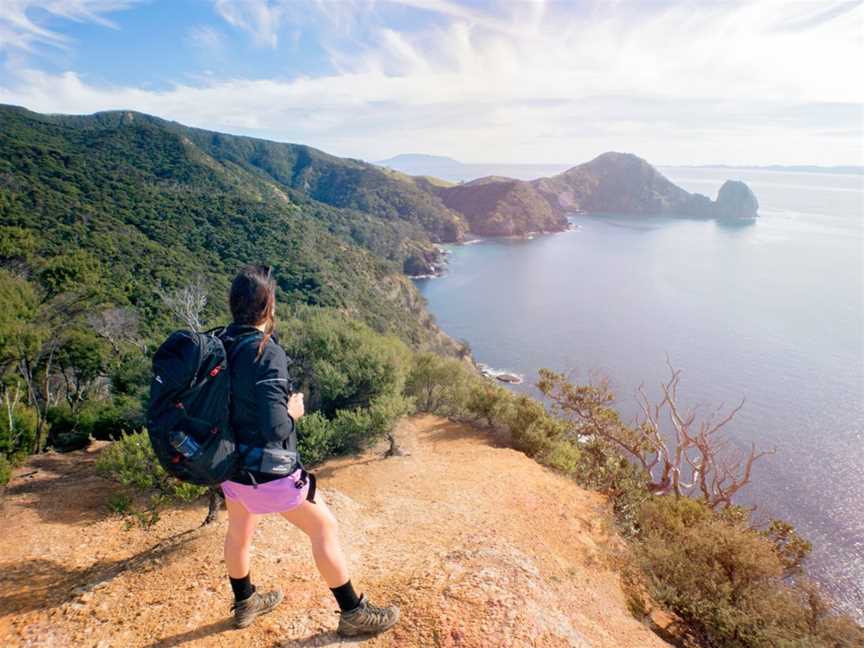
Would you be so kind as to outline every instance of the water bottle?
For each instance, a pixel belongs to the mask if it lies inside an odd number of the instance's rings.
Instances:
[[[199,444],[190,436],[179,430],[172,430],[169,434],[169,441],[176,451],[185,457],[190,458],[196,455],[200,450]]]

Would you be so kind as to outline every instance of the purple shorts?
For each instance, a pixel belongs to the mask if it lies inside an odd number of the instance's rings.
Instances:
[[[308,478],[301,488],[297,487],[301,474],[299,467],[295,472],[288,476],[254,486],[230,481],[221,482],[221,487],[226,498],[238,501],[252,514],[262,514],[288,511],[297,507],[306,499],[310,484]]]

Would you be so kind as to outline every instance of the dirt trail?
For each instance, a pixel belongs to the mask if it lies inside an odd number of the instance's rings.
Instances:
[[[644,648],[667,645],[628,613],[618,576],[608,565],[620,542],[611,531],[609,506],[601,495],[583,490],[511,449],[496,447],[484,433],[436,417],[426,416],[404,420],[397,435],[411,456],[383,459],[380,447],[361,456],[329,462],[318,471],[322,493],[338,517],[354,581],[376,601],[394,601],[402,606],[403,621],[391,632],[365,642],[342,641],[333,633],[337,621],[331,596],[315,571],[305,537],[275,515],[261,519],[253,551],[253,580],[262,586],[279,585],[287,595],[282,607],[244,631],[230,628],[230,593],[220,557],[226,516],[207,529],[198,529],[206,511],[202,503],[168,511],[152,529],[129,528],[104,505],[112,484],[94,475],[95,451],[34,457],[10,484],[3,499],[0,553],[0,646],[115,647],[225,646],[274,647],[357,645],[404,647],[515,647]]]

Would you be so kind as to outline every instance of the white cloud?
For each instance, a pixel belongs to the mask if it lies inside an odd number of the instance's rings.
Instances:
[[[18,50],[31,51],[36,44],[45,44],[55,46],[65,46],[68,42],[65,37],[44,27],[34,20],[33,15],[39,12],[81,22],[92,22],[108,27],[115,26],[104,15],[127,8],[141,0],[3,0],[2,12],[0,12],[0,50]]]
[[[195,84],[177,84],[165,91],[90,85],[73,71],[58,77],[27,69],[0,90],[0,101],[20,103],[39,111],[81,112],[128,107],[199,126],[311,144],[337,154],[377,159],[408,150],[452,155],[468,161],[581,161],[605,150],[630,150],[658,163],[864,163],[864,91],[855,67],[864,57],[861,28],[864,17],[860,3],[826,15],[826,7],[761,3],[649,7],[600,4],[577,12],[569,4],[507,3],[488,13],[437,0],[397,0],[435,12],[437,20],[421,21],[408,30],[384,19],[392,3],[357,3],[359,20],[352,22],[338,3],[295,4],[248,2],[234,17],[237,26],[254,32],[262,45],[278,44],[279,29],[310,28],[331,56],[335,72],[325,76],[287,80],[211,79]]]

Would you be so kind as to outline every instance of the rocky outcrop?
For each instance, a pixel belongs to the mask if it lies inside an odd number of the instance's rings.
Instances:
[[[440,249],[436,247],[429,247],[415,246],[407,251],[403,263],[403,272],[410,277],[421,277],[439,274],[443,268],[444,262],[443,256]]]
[[[752,219],[758,217],[758,200],[748,185],[741,181],[727,180],[718,192],[715,208],[717,218],[733,220]]]

